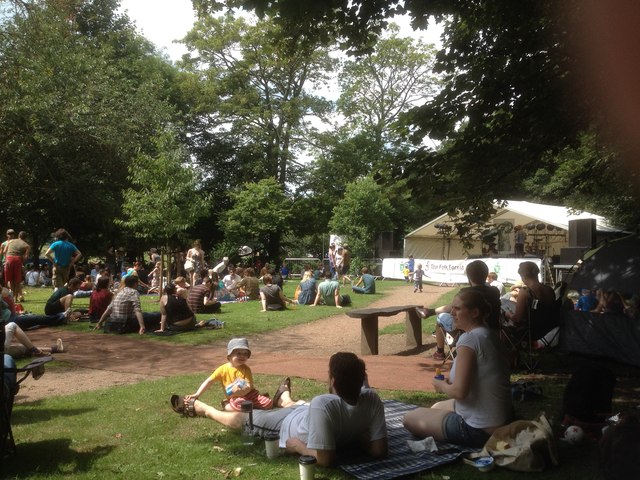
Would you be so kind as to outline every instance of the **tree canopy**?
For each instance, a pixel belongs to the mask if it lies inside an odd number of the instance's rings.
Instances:
[[[128,164],[136,152],[153,150],[152,133],[174,120],[173,109],[168,100],[168,66],[155,55],[152,45],[137,33],[127,18],[114,13],[118,2],[111,0],[96,0],[81,2],[29,2],[25,11],[19,10],[0,26],[0,191],[4,200],[0,208],[8,223],[32,233],[36,245],[41,245],[54,229],[63,226],[79,238],[96,241],[113,231],[113,219],[119,215],[123,189],[128,185]]]

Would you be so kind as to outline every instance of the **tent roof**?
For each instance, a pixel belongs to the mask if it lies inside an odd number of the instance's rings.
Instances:
[[[532,202],[509,200],[504,208],[499,208],[494,218],[500,217],[504,217],[505,214],[512,213],[531,219],[526,223],[533,221],[540,222],[554,226],[564,230],[568,230],[569,220],[596,218],[596,230],[602,232],[619,232],[620,230],[609,223],[604,217],[584,211],[579,214],[572,214],[567,207],[533,203]],[[448,214],[443,214],[411,232],[406,235],[406,237],[429,237],[438,235],[434,224],[452,222]]]

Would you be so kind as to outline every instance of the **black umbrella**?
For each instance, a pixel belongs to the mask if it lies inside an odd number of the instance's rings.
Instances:
[[[583,288],[601,288],[605,290],[613,290],[625,295],[640,293],[640,237],[633,235],[618,239],[605,241],[601,246],[589,251],[584,255],[582,263],[575,270],[568,282],[571,289],[579,290]]]

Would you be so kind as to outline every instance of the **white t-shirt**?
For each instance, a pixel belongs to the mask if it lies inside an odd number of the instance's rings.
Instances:
[[[228,290],[235,288],[235,284],[241,280],[240,276],[236,274],[227,274],[223,279],[223,283],[225,288]]]
[[[309,406],[302,406],[297,408],[285,418],[280,429],[280,447],[285,449],[287,438],[298,438],[306,444],[309,449],[332,450],[344,445],[349,445],[359,441],[364,432],[369,432],[370,441],[385,438],[387,434],[383,404],[376,392],[369,389],[363,389],[356,405],[350,405],[338,396],[334,394],[324,394],[313,398]]]
[[[464,333],[458,339],[457,348],[466,347],[470,348],[476,353],[476,371],[473,375],[473,383],[467,396],[462,400],[455,400],[455,412],[462,416],[466,423],[475,428],[484,428],[505,425],[511,417],[512,407],[512,400],[510,384],[510,366],[504,354],[499,338],[488,327],[479,327]],[[455,358],[450,374],[450,381],[455,383],[455,377],[457,358]]]
[[[25,278],[27,286],[36,286],[39,284],[40,280],[40,275],[38,271],[30,270],[26,273]]]

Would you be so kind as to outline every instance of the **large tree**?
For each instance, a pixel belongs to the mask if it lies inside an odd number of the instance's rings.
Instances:
[[[439,81],[433,72],[435,50],[433,45],[425,45],[422,41],[398,35],[399,29],[396,24],[391,24],[386,35],[377,42],[373,50],[357,58],[346,58],[339,74],[340,95],[337,105],[350,129],[369,134],[381,150],[400,143],[398,123],[401,114],[433,98],[436,93]]]
[[[29,8],[19,8],[0,25],[0,186],[2,216],[9,225],[32,232],[36,248],[43,243],[54,228],[65,226],[83,243],[98,246],[101,237],[114,231],[113,220],[120,212],[121,192],[127,185],[128,165],[137,152],[152,152],[156,146],[150,140],[154,133],[173,120],[167,76],[171,68],[155,53],[151,44],[137,34],[127,18],[116,14],[117,1],[113,0],[16,2]],[[81,250],[90,253],[88,245]]]
[[[331,219],[329,224],[332,232],[338,234],[349,246],[354,256],[361,258],[370,258],[374,256],[374,243],[379,233],[390,230],[392,223],[392,206],[385,191],[371,177],[364,177],[349,184],[343,199],[333,210]]]
[[[444,76],[445,86],[436,98],[404,118],[416,144],[421,145],[426,137],[440,140],[442,149],[421,148],[405,161],[399,163],[400,173],[424,202],[454,214],[459,209],[470,213],[461,219],[462,233],[469,231],[469,222],[482,221],[489,216],[494,198],[532,198],[545,185],[527,182],[544,162],[553,178],[562,163],[562,156],[553,162],[543,161],[569,149],[579,150],[581,140],[600,120],[593,115],[591,100],[583,87],[582,71],[566,48],[572,40],[565,14],[579,12],[580,1],[562,9],[552,0],[527,0],[516,2],[488,0],[432,0],[356,0],[347,3],[336,0],[244,0],[239,3],[262,14],[268,14],[294,33],[308,26],[310,34],[323,38],[322,27],[341,35],[345,46],[355,53],[370,50],[389,19],[400,12],[411,15],[414,27],[425,28],[431,15],[445,24],[443,49],[437,55],[436,70]],[[620,168],[616,155],[608,153],[598,161],[602,169],[615,171]],[[628,192],[634,180],[628,177],[611,187]],[[547,201],[564,203],[566,197],[553,198],[548,194]],[[591,183],[598,184],[600,177],[591,175]],[[201,0],[201,4],[212,5],[211,1]],[[588,168],[583,171],[586,177],[591,174]],[[390,172],[396,178],[399,172]]]
[[[291,220],[293,219],[292,202],[283,192],[280,184],[273,178],[266,178],[256,182],[246,183],[241,190],[228,192],[233,202],[233,207],[224,213],[221,223],[226,235],[226,242],[237,247],[248,245],[259,248],[265,248],[272,259],[278,259],[281,255],[280,247],[281,235],[285,234],[292,230]]]
[[[324,115],[330,107],[329,103],[310,93],[310,89],[325,81],[333,63],[326,50],[302,37],[293,39],[284,37],[279,27],[268,20],[254,21],[228,13],[221,16],[201,15],[184,40],[191,53],[183,61],[183,67],[196,76],[200,88],[194,90],[194,133],[213,132],[228,144],[244,151],[243,158],[250,161],[245,167],[245,175],[250,174],[255,178],[275,177],[283,187],[296,178],[298,152],[304,148],[309,115]]]

